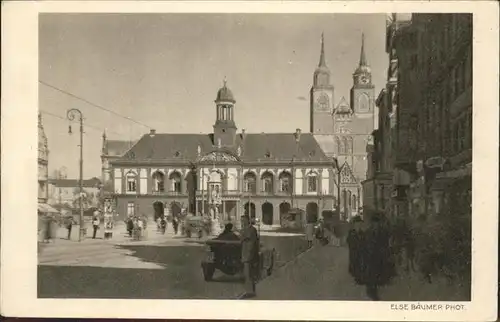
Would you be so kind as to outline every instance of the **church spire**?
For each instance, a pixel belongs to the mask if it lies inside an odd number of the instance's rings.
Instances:
[[[359,65],[360,67],[363,66],[367,66],[366,56],[365,53],[364,44],[365,36],[364,38],[364,33],[362,33],[362,40],[361,49]]]
[[[321,46],[320,59],[318,67],[326,67],[326,64],[324,52],[324,35],[322,32],[321,37]]]

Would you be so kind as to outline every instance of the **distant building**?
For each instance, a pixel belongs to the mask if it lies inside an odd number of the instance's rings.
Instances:
[[[311,125],[310,130],[327,156],[337,159],[340,169],[340,215],[344,218],[349,218],[358,214],[363,206],[362,187],[361,183],[366,177],[368,168],[367,145],[371,140],[371,134],[374,129],[375,121],[375,107],[374,86],[372,82],[372,74],[366,57],[364,43],[364,35],[362,35],[361,47],[359,63],[353,74],[353,85],[351,89],[349,102],[343,97],[336,101],[334,97],[334,87],[330,82],[330,71],[326,64],[323,38],[322,41],[319,65],[315,71],[310,95]]]
[[[52,205],[65,205],[74,206],[74,203],[79,194],[79,179],[51,179],[49,182],[49,203]],[[83,180],[82,184],[84,193],[85,193],[87,202],[87,207],[97,207],[99,198],[101,180],[95,177],[94,178]]]

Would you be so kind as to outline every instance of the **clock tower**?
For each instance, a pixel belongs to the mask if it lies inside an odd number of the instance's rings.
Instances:
[[[364,34],[362,34],[362,38],[360,58],[358,66],[353,74],[353,86],[351,89],[351,106],[355,114],[359,117],[365,118],[366,117],[374,117],[374,86],[372,83],[372,78],[371,69],[367,62],[364,47]]]
[[[333,116],[332,118],[334,95],[334,88],[330,83],[330,71],[326,64],[324,50],[324,37],[322,33],[321,40],[321,48],[319,64],[314,73],[313,78],[313,85],[310,91],[310,132],[316,134],[329,134],[333,133]]]

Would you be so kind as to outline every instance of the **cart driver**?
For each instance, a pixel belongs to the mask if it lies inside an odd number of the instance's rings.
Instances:
[[[233,228],[233,224],[231,223],[227,223],[225,226],[224,230],[217,238],[217,239],[222,240],[239,240],[239,236],[235,234],[232,230]]]

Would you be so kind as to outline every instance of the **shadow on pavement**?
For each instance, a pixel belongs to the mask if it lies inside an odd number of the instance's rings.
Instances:
[[[38,266],[38,297],[45,298],[111,298],[124,299],[128,298],[147,299],[235,299],[243,291],[241,275],[228,276],[216,270],[213,282],[204,282],[201,266],[201,262],[204,257],[205,248],[193,246],[199,241],[194,241],[189,245],[137,245],[116,245],[115,248],[128,250],[131,256],[135,257],[144,262],[155,263],[163,268],[156,269],[102,267],[76,266]],[[306,243],[303,238],[286,236],[262,236],[261,240],[265,247],[276,249],[278,256],[275,268],[291,260],[306,249]]]
[[[121,245],[115,247],[132,251],[131,255],[140,259],[145,262],[155,263],[163,267],[163,269],[122,268],[81,266],[77,267],[63,266],[38,266],[38,296],[44,298],[130,298],[153,299],[157,298],[172,299],[234,299],[241,291],[240,276],[225,276],[219,272],[214,276],[215,282],[208,282],[204,281],[201,268],[201,261],[203,257],[204,248],[189,246],[164,246],[138,245]]]

